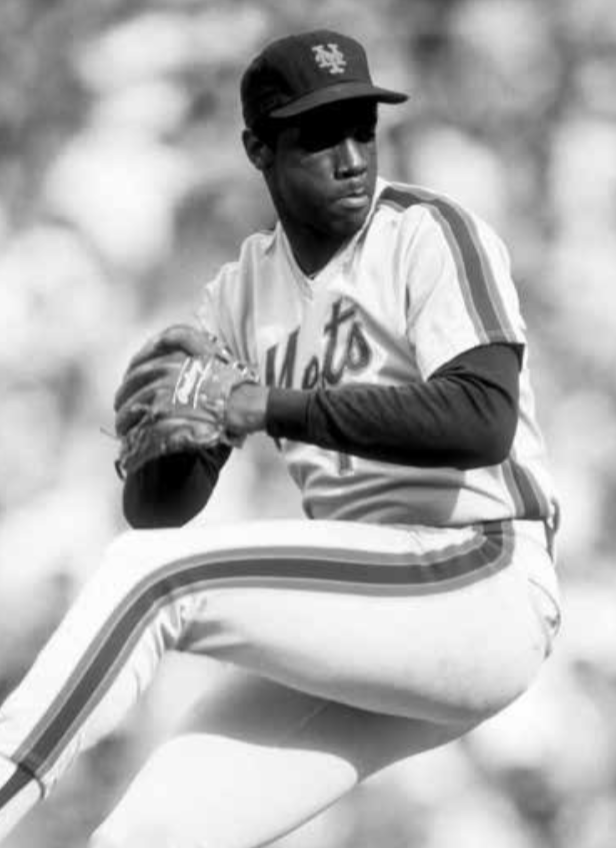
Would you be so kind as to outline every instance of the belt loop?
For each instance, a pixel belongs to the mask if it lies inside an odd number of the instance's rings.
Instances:
[[[550,525],[549,519],[545,519],[543,523],[546,539],[546,547],[551,559],[554,560],[555,538],[555,533],[554,529]]]
[[[544,520],[544,525],[546,537],[546,544],[548,552],[554,562],[556,559],[556,536],[560,523],[560,511],[559,504],[554,500],[552,504],[554,508],[553,514]]]

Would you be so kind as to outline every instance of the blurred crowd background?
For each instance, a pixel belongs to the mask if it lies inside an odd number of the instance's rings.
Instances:
[[[616,471],[613,455],[616,427],[616,287],[612,288],[616,255],[616,15],[610,0],[325,0],[1,0],[0,16],[0,698],[16,684],[115,534],[122,529],[111,399],[128,357],[150,333],[174,321],[191,319],[201,285],[253,229],[272,223],[272,208],[240,145],[239,77],[248,60],[271,37],[323,25],[341,29],[365,41],[377,81],[412,93],[409,105],[381,110],[381,170],[384,175],[444,190],[488,218],[509,244],[529,330],[538,406],[563,507],[559,568],[563,587],[564,623],[557,649],[538,683],[518,703],[465,740],[382,773],[321,818],[277,844],[293,848],[613,848],[616,837],[616,571],[614,567]],[[207,678],[215,688],[223,670],[171,657],[146,700],[115,736],[81,759],[49,804],[42,805],[6,843],[12,848],[72,848],[82,846],[136,767]],[[212,521],[299,516],[299,501],[268,441],[257,437],[233,457],[203,520]]]

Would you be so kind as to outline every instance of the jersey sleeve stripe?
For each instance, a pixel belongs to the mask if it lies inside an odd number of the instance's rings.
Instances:
[[[482,341],[521,341],[508,316],[508,311],[496,281],[491,260],[478,232],[476,224],[470,215],[459,205],[434,193],[413,186],[411,190],[388,186],[381,194],[380,201],[395,208],[404,209],[419,204],[428,209],[441,229],[452,253],[458,272],[458,276],[467,310],[473,322],[478,338]]]
[[[268,550],[243,548],[187,557],[169,562],[144,576],[118,603],[84,652],[71,677],[28,735],[9,757],[42,782],[114,682],[152,619],[164,604],[203,590],[244,586],[287,588],[375,595],[402,595],[443,591],[484,578],[507,566],[511,561],[514,544],[514,532],[509,522],[489,522],[473,526],[473,532],[466,540],[426,553],[387,553],[371,551],[352,551],[336,548],[318,550],[287,546]]]
[[[488,343],[491,339],[491,334],[486,325],[473,294],[472,277],[470,277],[469,262],[465,257],[461,243],[453,231],[449,221],[445,218],[437,207],[432,205],[427,208],[430,215],[440,228],[449,248],[457,269],[457,277],[460,283],[460,287],[467,313],[472,321],[475,333],[480,344]],[[501,337],[501,333],[497,332],[496,337]]]

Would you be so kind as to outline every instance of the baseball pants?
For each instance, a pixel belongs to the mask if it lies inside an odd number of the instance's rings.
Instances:
[[[155,751],[120,803],[92,837],[92,848],[251,848],[283,835],[325,809],[369,775],[396,761],[452,740],[505,707],[526,690],[550,650],[558,624],[558,585],[541,522],[491,522],[463,528],[395,528],[347,522],[276,521],[126,533],[110,546],[104,560],[22,682],[0,709],[0,835],[58,780],[77,755],[114,729],[150,682],[164,653],[173,650],[202,654],[234,664],[248,672],[225,705]]]

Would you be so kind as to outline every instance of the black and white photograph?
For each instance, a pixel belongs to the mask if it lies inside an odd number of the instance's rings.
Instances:
[[[0,846],[19,848],[613,848],[616,831],[616,529],[613,518],[616,495],[616,288],[611,287],[616,258],[616,14],[607,0],[387,0],[372,4],[338,0],[2,0],[0,10]]]

